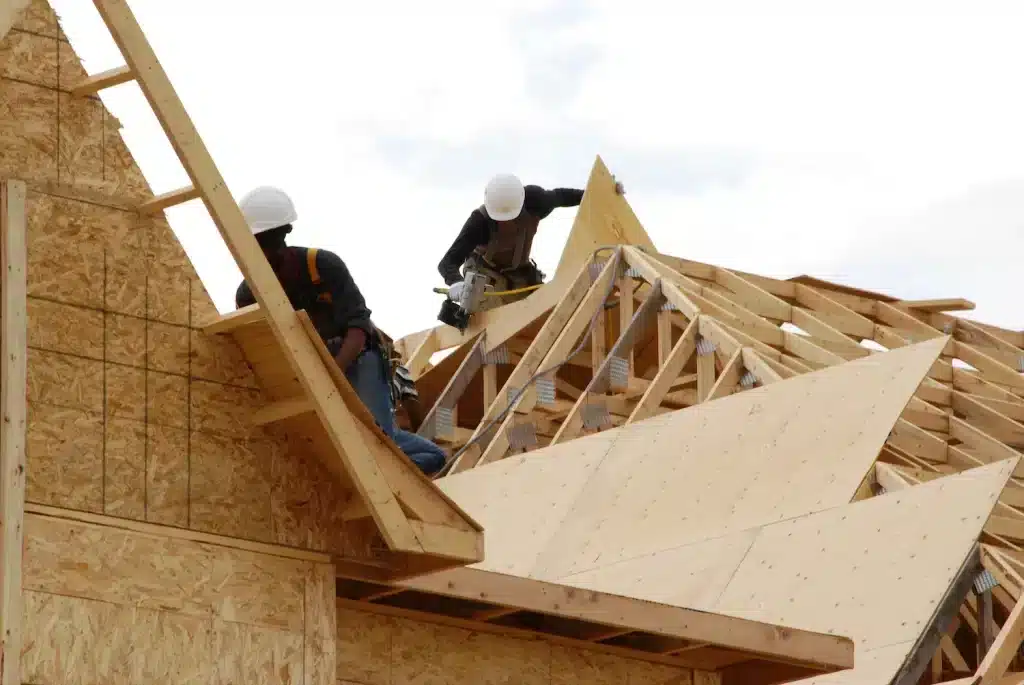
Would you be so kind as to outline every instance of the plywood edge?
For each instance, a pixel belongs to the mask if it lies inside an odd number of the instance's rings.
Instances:
[[[581,202],[555,272],[554,281],[563,280],[573,275],[579,267],[587,263],[596,248],[624,245],[631,245],[643,249],[655,249],[652,240],[637,218],[625,196],[615,192],[615,180],[600,156],[596,156]]]
[[[123,530],[152,536],[176,539],[266,555],[330,565],[333,561],[330,554],[304,549],[254,541],[222,535],[158,524],[34,503],[25,504],[26,518],[42,518],[60,520],[92,526]]]
[[[778,626],[709,612],[657,603],[537,580],[464,567],[400,582],[400,587],[465,599],[491,602],[535,612],[582,620],[592,620],[625,628],[670,636],[745,653],[751,657],[782,662],[805,667],[821,673],[853,668],[854,662],[854,643],[850,638]]]

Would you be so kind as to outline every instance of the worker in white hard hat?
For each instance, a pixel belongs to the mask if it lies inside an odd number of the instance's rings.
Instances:
[[[337,363],[379,426],[426,475],[436,474],[445,465],[445,454],[437,445],[423,437],[398,428],[394,415],[392,365],[387,356],[386,339],[371,322],[371,312],[345,264],[337,254],[327,250],[286,245],[286,238],[297,218],[295,207],[287,194],[278,188],[263,186],[248,192],[239,203],[242,213],[295,310],[305,310]],[[257,302],[248,285],[244,280],[236,291],[236,307],[241,308]]]
[[[549,216],[554,209],[580,206],[584,190],[567,188],[545,189],[536,185],[523,185],[515,175],[502,173],[493,177],[484,188],[484,204],[473,211],[437,267],[448,288],[449,299],[457,301],[462,293],[464,274],[467,270],[485,274],[496,292],[521,289],[543,283],[544,276],[529,255],[539,222]],[[484,309],[520,299],[530,293],[524,292],[501,297],[485,297]],[[617,183],[616,191],[622,193],[622,185]]]

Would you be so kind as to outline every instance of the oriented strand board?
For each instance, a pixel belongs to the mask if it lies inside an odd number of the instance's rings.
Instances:
[[[46,685],[76,681],[132,684],[205,682],[216,683],[265,682],[325,685],[334,682],[336,644],[332,565],[111,527],[29,514],[26,518],[25,581],[25,642],[22,655],[23,681]]]
[[[989,517],[1018,460],[1006,460],[908,489],[728,535],[728,544],[720,539],[687,544],[617,563],[608,564],[561,580],[575,587],[668,603],[686,603],[693,608],[802,629],[850,636],[856,641],[857,657],[854,670],[822,677],[820,683],[888,682],[903,663],[915,641],[924,632]],[[667,586],[664,568],[680,568],[688,582],[715,588],[699,596],[683,582]],[[705,566],[697,576],[685,573],[699,558]],[[723,545],[736,551],[722,555]]]
[[[0,177],[24,178],[30,186],[27,201],[28,374],[27,499],[32,502],[246,538],[353,555],[364,553],[346,538],[340,518],[345,494],[318,463],[301,457],[284,442],[251,425],[252,414],[265,402],[237,345],[222,336],[208,336],[200,328],[218,314],[164,216],[139,215],[133,208],[153,195],[120,136],[119,124],[96,98],[72,98],[67,91],[87,76],[46,0],[33,0],[0,43]]]
[[[488,555],[477,568],[551,580],[630,558],[826,509],[849,501],[872,464],[890,430],[941,349],[941,339],[857,360],[628,426],[500,462],[444,479],[440,485],[488,529]]]
[[[596,652],[542,640],[485,632],[480,632],[401,617],[388,616],[339,607],[337,613],[337,682],[344,685],[410,685],[427,682],[437,685],[516,683],[528,685],[719,685],[718,675]]]

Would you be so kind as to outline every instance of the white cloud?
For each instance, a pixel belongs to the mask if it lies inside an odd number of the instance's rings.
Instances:
[[[1009,291],[1001,286],[1018,270],[1008,257],[1024,250],[1024,204],[998,201],[984,189],[1024,179],[1024,96],[1016,86],[1017,66],[1024,61],[1024,9],[1012,2],[839,2],[734,0],[727,2],[511,0],[365,3],[294,0],[284,12],[279,1],[207,0],[132,0],[131,5],[235,195],[262,182],[284,185],[300,206],[295,241],[337,250],[351,267],[379,322],[396,335],[433,324],[438,307],[436,264],[479,197],[488,173],[508,167],[548,185],[583,185],[594,154],[600,153],[625,182],[634,208],[661,250],[775,276],[801,272],[843,274],[866,289],[885,287],[897,295],[931,297],[983,294],[994,323],[1024,327]],[[134,84],[103,96],[123,124],[129,145],[158,193],[188,181]],[[231,310],[238,272],[198,202],[171,211],[171,220],[221,311]],[[90,73],[121,62],[90,2],[52,0]],[[750,161],[734,182],[674,192],[693,172],[664,161],[696,150],[729,150]],[[398,167],[378,149],[378,137],[409,139],[449,157],[429,157],[429,180]],[[573,214],[563,209],[546,221],[535,251],[543,269],[552,272]],[[950,218],[935,206],[974,193]],[[473,169],[453,183],[446,158]],[[964,268],[990,260],[990,268]],[[559,82],[567,95],[553,97]]]

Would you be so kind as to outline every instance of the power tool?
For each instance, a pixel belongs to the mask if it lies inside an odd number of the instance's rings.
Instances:
[[[469,270],[466,270],[463,286],[458,302],[454,301],[448,297],[444,300],[438,318],[441,322],[454,327],[464,332],[469,325],[470,317],[479,309],[485,295],[488,284],[488,278],[483,274]],[[435,292],[447,294],[448,290],[435,288]]]

